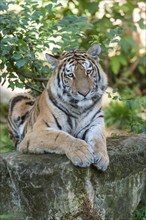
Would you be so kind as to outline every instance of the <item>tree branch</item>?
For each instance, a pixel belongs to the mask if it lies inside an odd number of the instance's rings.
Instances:
[[[129,68],[129,72],[134,72],[134,71],[139,63],[139,61],[137,59],[135,62],[131,64]]]
[[[42,91],[43,90],[40,90],[34,87],[33,86],[28,84],[23,81],[24,85],[29,88],[35,91],[40,93],[41,95]]]
[[[34,79],[32,80],[42,82],[46,82],[50,79],[48,78],[44,78],[36,77],[25,74],[18,70],[17,70],[16,74],[19,75],[23,76],[24,77],[30,79]]]

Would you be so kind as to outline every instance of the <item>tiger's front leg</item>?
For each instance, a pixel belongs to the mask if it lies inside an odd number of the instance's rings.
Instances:
[[[99,123],[97,126],[93,126],[87,134],[85,138],[85,140],[93,149],[95,154],[94,165],[95,166],[100,170],[105,171],[107,168],[109,164],[109,158],[107,150],[106,142],[105,131],[104,126],[101,126]]]
[[[25,137],[19,145],[18,150],[23,153],[27,153],[42,154],[47,152],[49,153],[66,154],[67,157],[71,160],[74,165],[82,167],[86,167],[90,166],[91,163],[94,163],[94,153],[92,148],[85,141],[73,137],[67,133],[63,131],[50,129],[51,130],[41,130],[39,133],[34,131],[26,135]]]

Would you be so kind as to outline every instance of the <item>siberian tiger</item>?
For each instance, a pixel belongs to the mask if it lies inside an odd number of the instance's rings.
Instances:
[[[82,167],[88,167],[92,164],[102,171],[106,170],[109,164],[109,159],[106,146],[106,142],[104,120],[101,103],[102,96],[107,87],[107,78],[98,61],[98,56],[101,50],[99,45],[95,43],[88,51],[74,50],[64,53],[57,59],[52,55],[46,53],[46,58],[51,65],[54,66],[54,73],[48,83],[46,88],[40,96],[38,97],[28,115],[25,119],[25,123],[23,127],[19,128],[19,139],[17,147],[20,152],[40,154],[48,152],[49,153],[65,154],[71,160],[73,164]],[[9,115],[9,121],[14,121],[13,115]],[[15,122],[13,128],[15,131]],[[20,112],[21,110],[21,102],[20,104]]]

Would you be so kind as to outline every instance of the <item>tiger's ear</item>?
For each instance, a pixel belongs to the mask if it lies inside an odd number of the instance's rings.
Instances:
[[[95,44],[93,45],[87,50],[87,54],[89,54],[92,58],[96,60],[97,58],[98,60],[98,55],[100,54],[101,50],[101,48],[99,44]]]
[[[57,67],[58,61],[58,59],[54,57],[54,56],[47,53],[45,55],[47,60],[54,68]]]

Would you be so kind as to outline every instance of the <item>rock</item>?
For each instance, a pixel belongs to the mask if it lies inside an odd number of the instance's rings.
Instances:
[[[65,155],[46,154],[44,155],[24,155],[17,152],[1,154],[0,159],[0,184],[1,188],[0,205],[0,217],[5,216],[12,216],[8,219],[15,220],[33,219],[36,220],[105,220],[128,220],[132,219],[132,214],[142,199],[146,204],[146,135],[144,134],[128,137],[112,138],[108,139],[108,150],[110,157],[110,165],[107,171],[103,173],[92,166],[89,168],[82,168],[76,167],[69,161]]]

